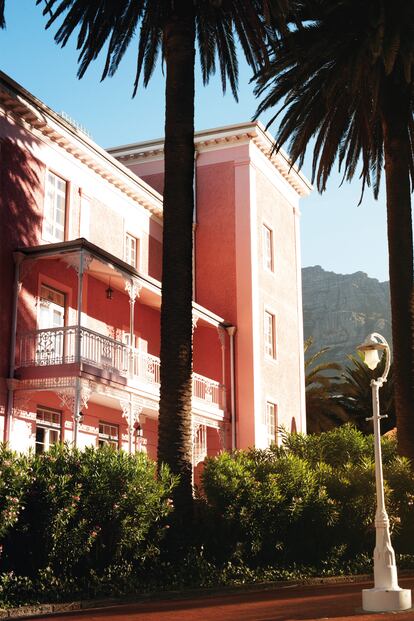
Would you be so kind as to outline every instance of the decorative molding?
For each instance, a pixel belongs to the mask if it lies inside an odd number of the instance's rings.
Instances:
[[[242,144],[248,145],[251,141],[300,197],[307,196],[313,188],[310,183],[297,167],[291,163],[287,154],[281,148],[278,153],[273,153],[274,138],[263,126],[259,121],[234,125],[213,130],[200,131],[195,133],[195,143],[197,151],[201,153],[218,149],[229,148]],[[111,150],[119,160],[124,162],[128,165],[147,159],[164,159],[164,146],[162,141],[155,140],[117,148]]]
[[[131,279],[125,279],[125,289],[128,293],[129,294],[130,302],[132,305],[134,303],[136,298],[140,296],[140,293],[143,285],[136,280],[135,279],[129,280]]]
[[[85,253],[82,249],[80,252],[74,253],[66,254],[62,256],[62,260],[68,268],[73,268],[79,276],[80,271],[81,257],[83,253],[83,272],[87,272],[94,257],[89,253]]]
[[[37,417],[35,412],[26,411],[20,410],[13,408],[13,417],[19,417],[17,418],[33,421],[31,422],[36,421]]]
[[[72,376],[68,377],[41,378],[20,380],[15,392],[37,390],[50,390],[56,392],[63,389],[75,388],[76,382],[76,378]]]
[[[81,411],[88,408],[88,403],[91,395],[93,391],[93,383],[89,380],[81,380],[80,395],[80,409]]]
[[[128,424],[129,424],[131,405],[130,401],[125,399],[120,399],[120,404],[122,411],[122,417],[126,419],[127,423]]]
[[[200,318],[198,314],[193,310],[192,315],[192,333],[194,334],[195,329],[197,326],[199,318]]]
[[[72,388],[68,388],[63,390],[57,391],[57,395],[60,401],[62,408],[67,408],[74,415],[75,403],[75,394],[76,388],[74,387]]]
[[[98,435],[99,431],[98,427],[95,427],[90,425],[86,425],[82,423],[80,423],[79,426],[79,430],[83,432],[88,433],[95,435]]]
[[[49,141],[58,145],[83,164],[94,171],[100,176],[132,200],[162,220],[162,199],[159,194],[146,185],[109,153],[100,147],[84,134],[72,126],[59,115],[11,82],[4,78],[0,88],[0,104],[22,124],[27,126],[36,135],[42,135]]]

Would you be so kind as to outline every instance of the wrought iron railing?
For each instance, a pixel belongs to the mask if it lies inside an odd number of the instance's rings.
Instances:
[[[143,351],[132,348],[121,342],[84,327],[70,326],[57,328],[43,329],[21,335],[18,344],[16,366],[21,367],[59,365],[73,363],[77,361],[90,364],[99,368],[117,372],[121,375],[130,377],[151,386],[153,392],[158,392],[160,381],[160,362],[159,358]],[[193,372],[193,399],[218,408],[222,408],[222,398],[223,388],[220,383]]]

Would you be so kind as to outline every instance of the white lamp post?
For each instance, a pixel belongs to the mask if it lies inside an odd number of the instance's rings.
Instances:
[[[372,333],[358,349],[364,356],[364,361],[371,370],[375,369],[380,361],[379,351],[386,356],[384,372],[379,378],[371,380],[373,411],[372,418],[374,433],[376,495],[377,505],[375,518],[376,542],[374,553],[374,588],[362,590],[362,605],[364,611],[399,611],[411,608],[411,589],[401,589],[398,584],[397,569],[395,561],[395,554],[391,544],[389,528],[389,519],[385,507],[383,478],[380,433],[380,419],[384,417],[380,415],[379,400],[379,390],[386,381],[390,366],[390,349],[386,340],[379,333]]]

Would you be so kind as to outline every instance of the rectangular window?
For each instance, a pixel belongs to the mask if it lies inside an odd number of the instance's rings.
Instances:
[[[36,442],[35,447],[36,453],[42,453],[48,450],[53,445],[60,442],[61,428],[61,411],[43,407],[38,407],[36,417]]]
[[[119,429],[118,425],[111,424],[100,421],[99,424],[99,431],[98,446],[111,445],[118,449],[119,443]]]
[[[264,267],[272,272],[274,270],[273,243],[273,232],[270,228],[263,224],[263,253]]]
[[[276,356],[275,331],[275,318],[273,314],[265,310],[264,317],[264,347],[266,356],[273,358],[277,357]]]
[[[129,264],[135,268],[137,268],[137,258],[138,240],[130,234],[126,233],[125,240],[125,262]]]
[[[272,444],[276,443],[276,431],[277,427],[276,416],[276,405],[271,402],[266,402],[266,422],[265,420],[266,425],[268,446]]]
[[[38,315],[38,324],[39,332],[37,337],[36,350],[36,358],[37,364],[46,365],[62,364],[64,353],[64,332],[63,328],[65,319],[65,294],[45,285],[41,285]]]
[[[66,182],[48,170],[46,178],[46,183],[44,209],[43,236],[44,239],[51,242],[59,242],[64,241],[65,233],[66,194]]]

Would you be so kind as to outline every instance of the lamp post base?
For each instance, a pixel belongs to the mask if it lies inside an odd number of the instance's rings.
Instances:
[[[364,611],[379,612],[383,612],[400,611],[410,609],[412,605],[411,600],[411,589],[387,589],[373,588],[371,589],[363,589],[362,594],[362,607]]]

